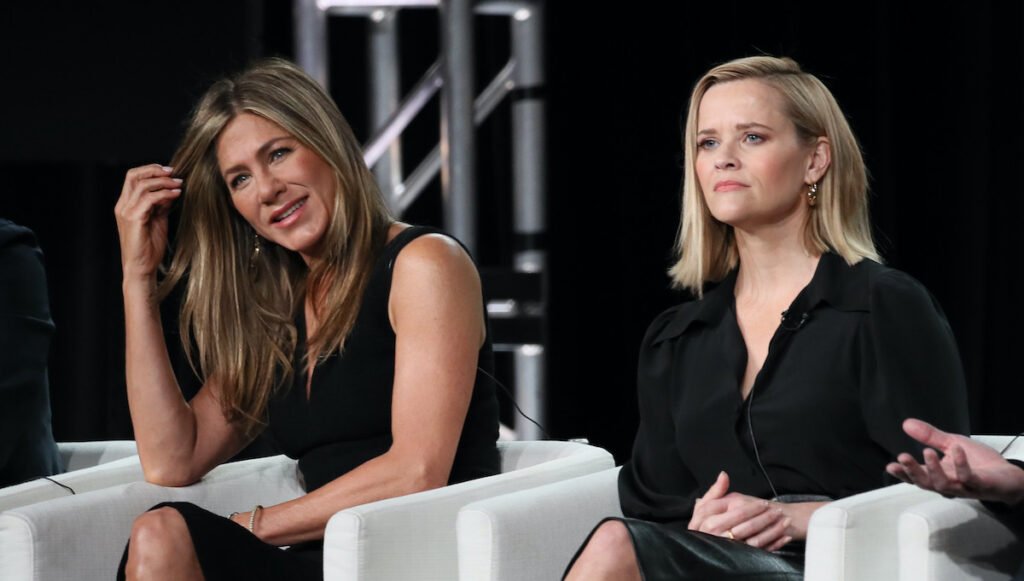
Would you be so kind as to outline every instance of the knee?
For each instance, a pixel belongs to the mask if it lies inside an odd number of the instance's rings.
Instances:
[[[177,538],[182,534],[187,534],[187,527],[183,517],[177,510],[167,507],[162,507],[145,513],[136,518],[133,524],[130,541],[133,546],[145,547],[165,545],[168,539]]]
[[[593,533],[568,574],[567,579],[640,579],[635,553],[630,535],[624,524],[618,521],[611,520],[600,525]]]
[[[595,553],[599,555],[614,556],[621,558],[631,556],[633,552],[632,540],[626,527],[621,521],[611,520],[600,525],[588,541],[586,551]]]
[[[162,564],[177,557],[175,547],[184,539],[190,539],[187,526],[181,514],[173,508],[165,507],[152,510],[141,515],[134,521],[131,533],[129,547],[128,570],[129,578],[144,576],[145,571],[162,568]]]

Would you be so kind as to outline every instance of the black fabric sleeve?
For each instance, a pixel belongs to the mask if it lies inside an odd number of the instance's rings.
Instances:
[[[863,347],[861,376],[862,410],[871,437],[893,457],[902,452],[911,452],[920,457],[922,446],[903,432],[902,421],[911,417],[928,421],[942,430],[969,435],[968,411],[964,374],[953,334],[939,305],[926,289],[910,276],[898,271],[886,270],[872,282],[870,294],[870,317]]]
[[[60,470],[59,459],[51,432],[47,369],[49,347],[54,328],[49,311],[46,281],[41,252],[31,231],[0,219],[0,486],[13,484],[36,476],[52,474]]]
[[[638,398],[640,422],[633,448],[632,458],[622,466],[619,476],[618,485],[621,507],[625,516],[658,522],[688,521],[692,513],[694,502],[699,493],[696,489],[696,480],[676,453],[675,430],[671,414],[673,353],[675,343],[671,341],[654,342],[657,335],[674,316],[679,306],[659,315],[648,329],[641,348],[638,369]]]
[[[996,501],[987,501],[983,500],[982,503],[994,513],[1004,517],[1013,519],[1017,521],[1024,522],[1024,502],[1018,504],[1014,506],[1010,506],[1004,503]],[[1024,461],[1013,459],[1006,460],[1024,471]]]

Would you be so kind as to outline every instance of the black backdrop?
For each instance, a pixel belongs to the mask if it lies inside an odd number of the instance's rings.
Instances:
[[[1023,238],[1020,167],[1024,156],[1024,8],[1013,2],[931,3],[924,7],[877,1],[827,3],[793,1],[720,3],[644,2],[625,10],[611,3],[550,2],[547,35],[551,293],[549,430],[557,437],[584,436],[626,458],[636,424],[634,381],[637,346],[646,325],[660,310],[683,298],[668,289],[665,275],[677,220],[681,155],[679,123],[692,82],[713,63],[759,52],[793,57],[831,86],[862,142],[872,179],[872,214],[885,260],[923,281],[942,303],[957,336],[967,375],[974,432],[1005,433],[1024,430],[1024,395],[1016,365],[1021,352],[1022,307],[1015,297]],[[0,7],[0,52],[6,64],[0,132],[0,215],[35,229],[47,256],[52,307],[58,331],[50,359],[55,432],[59,440],[131,437],[123,379],[123,333],[116,234],[111,212],[124,171],[133,165],[169,159],[189,105],[211,79],[261,55],[291,56],[291,3],[269,0],[212,2],[45,4],[21,0]],[[480,132],[481,247],[478,253],[483,265],[507,262],[513,247],[507,221],[509,198],[507,105]],[[360,136],[367,137],[362,23],[353,19],[331,19],[332,92]],[[437,53],[436,17],[432,11],[412,11],[401,16],[405,84],[414,81]],[[478,78],[499,68],[508,52],[504,21],[480,17],[477,42]],[[412,158],[427,146],[437,110],[418,123],[405,149]],[[438,223],[437,196],[416,203],[409,220]]]

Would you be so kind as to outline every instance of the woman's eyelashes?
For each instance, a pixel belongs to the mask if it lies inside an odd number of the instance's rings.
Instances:
[[[229,183],[231,189],[236,190],[244,184],[248,180],[249,176],[246,174],[238,174],[231,179]]]
[[[286,156],[293,151],[291,147],[278,147],[269,152],[268,157],[268,161],[271,163],[278,161]],[[248,182],[250,178],[249,174],[240,173],[230,179],[229,184],[231,190],[236,190]]]
[[[741,141],[746,144],[750,144],[754,145],[764,143],[766,139],[763,135],[754,133],[747,133],[742,136]],[[719,144],[718,139],[705,138],[698,141],[697,146],[700,149],[708,150],[716,148]]]
[[[285,156],[293,150],[288,147],[280,147],[270,151],[269,158],[271,162],[277,161]]]

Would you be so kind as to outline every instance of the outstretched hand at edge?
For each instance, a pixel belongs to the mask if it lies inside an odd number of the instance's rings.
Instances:
[[[1024,470],[1006,460],[996,450],[962,435],[947,433],[923,421],[911,418],[904,421],[903,428],[907,434],[927,447],[923,453],[923,463],[919,463],[910,453],[900,453],[896,461],[887,465],[886,469],[889,474],[903,481],[947,496],[1004,502],[1009,505],[1018,505],[1024,498]]]

